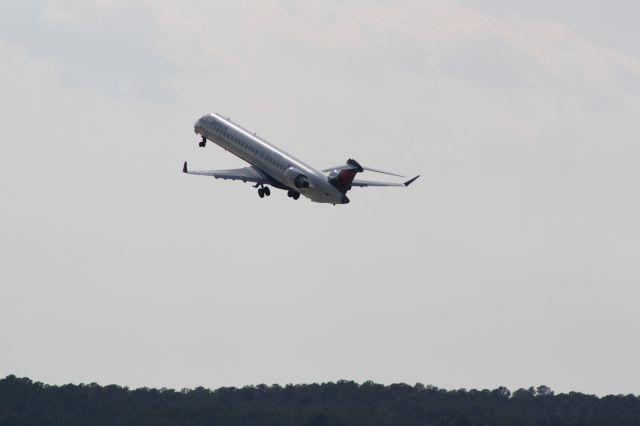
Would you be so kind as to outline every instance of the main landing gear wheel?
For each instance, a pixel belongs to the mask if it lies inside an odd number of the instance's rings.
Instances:
[[[258,190],[258,194],[260,198],[264,198],[266,196],[270,196],[270,189],[267,187],[260,187]]]
[[[295,191],[289,190],[287,194],[288,196],[289,197],[295,199],[293,200],[298,200],[301,194]]]
[[[201,142],[199,142],[199,147],[205,147],[206,145],[206,139],[203,135]]]

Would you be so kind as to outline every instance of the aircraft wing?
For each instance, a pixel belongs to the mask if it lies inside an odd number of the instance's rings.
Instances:
[[[389,187],[393,186],[400,187],[407,187],[417,179],[420,177],[419,175],[403,183],[396,183],[384,182],[370,181],[354,179],[351,183],[351,187],[370,187],[368,186],[375,187]]]
[[[253,166],[235,169],[223,170],[188,170],[187,163],[185,160],[183,168],[183,173],[198,175],[211,176],[217,179],[240,180],[244,182],[252,182],[260,184],[268,184],[273,185],[273,181],[270,177],[260,170]]]

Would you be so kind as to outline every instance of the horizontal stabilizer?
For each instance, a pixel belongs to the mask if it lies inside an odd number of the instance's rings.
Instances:
[[[351,186],[356,187],[406,187],[408,186],[420,177],[419,175],[403,183],[383,182],[354,179],[351,184]]]
[[[360,165],[358,162],[352,159],[349,159],[346,164],[339,166],[334,167],[321,170],[324,172],[340,171],[347,170],[354,170],[358,172],[366,171],[370,171],[378,173],[385,174],[398,177],[405,177],[405,176],[398,174]]]
[[[421,176],[419,175],[417,175],[417,176],[411,179],[404,183],[404,186],[407,187]]]
[[[381,170],[368,167],[363,167],[364,170],[370,171],[383,174],[399,177],[406,177],[404,176],[399,174],[383,171]]]

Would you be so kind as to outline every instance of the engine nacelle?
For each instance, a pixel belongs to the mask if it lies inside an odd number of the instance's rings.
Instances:
[[[299,189],[304,188],[309,188],[309,182],[307,176],[302,173],[299,169],[293,167],[289,167],[284,174],[286,178],[289,185]]]

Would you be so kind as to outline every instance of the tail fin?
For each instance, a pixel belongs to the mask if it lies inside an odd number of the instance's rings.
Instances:
[[[331,183],[337,188],[344,193],[350,190],[356,174],[365,171],[370,171],[400,177],[405,177],[401,175],[372,168],[360,165],[355,159],[348,159],[345,165],[344,165],[322,170],[324,172],[330,172],[328,178],[330,183]],[[405,185],[406,187],[416,179],[415,178],[408,181]]]
[[[357,173],[363,172],[364,169],[356,160],[348,159],[346,165],[337,167],[331,171],[328,177],[330,183],[331,183],[342,192],[345,193],[351,189],[351,185]]]

